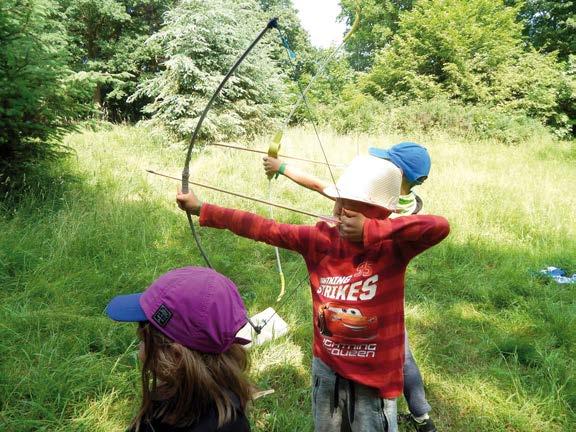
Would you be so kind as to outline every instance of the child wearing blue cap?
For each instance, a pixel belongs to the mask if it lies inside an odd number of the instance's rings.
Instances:
[[[382,149],[373,147],[369,148],[369,154],[375,157],[388,160],[395,164],[402,172],[401,192],[396,211],[390,217],[404,216],[419,213],[423,204],[421,199],[412,190],[414,186],[422,184],[428,177],[431,166],[431,159],[425,147],[413,142],[402,142],[387,149]],[[436,432],[437,430],[429,414],[432,409],[426,398],[422,376],[411,351],[406,334],[405,345],[404,382],[403,392],[410,411],[409,420],[414,426],[417,432]],[[276,158],[265,157],[263,163],[266,174],[270,176],[280,174],[284,175],[296,183],[332,199],[323,192],[331,183],[317,178]]]
[[[425,147],[413,142],[403,142],[393,146],[389,149],[369,148],[369,154],[373,156],[391,161],[402,171],[402,178],[401,193],[395,216],[416,214],[422,209],[422,201],[412,190],[414,186],[422,184],[428,176],[431,166],[430,157]],[[280,159],[269,157],[263,157],[263,163],[266,174],[270,176],[281,174],[298,184],[326,196],[324,190],[332,183],[317,178],[302,170],[288,165]]]
[[[422,209],[422,200],[411,190],[414,186],[422,184],[427,178],[429,174],[431,166],[431,161],[428,152],[424,146],[411,142],[403,142],[393,146],[388,149],[382,149],[373,147],[369,148],[369,154],[373,156],[389,160],[402,170],[403,176],[402,181],[401,194],[396,214],[401,215],[417,214]]]

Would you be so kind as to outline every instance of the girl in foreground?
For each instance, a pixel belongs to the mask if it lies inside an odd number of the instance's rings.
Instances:
[[[143,293],[115,297],[107,306],[106,313],[112,320],[139,323],[138,334],[140,341],[139,355],[142,366],[142,399],[139,411],[130,427],[129,432],[240,432],[251,431],[244,411],[251,397],[252,388],[245,374],[248,362],[247,354],[242,345],[251,341],[236,337],[237,332],[247,323],[245,308],[236,287],[229,279],[209,268],[186,267],[170,271],[159,278]]]

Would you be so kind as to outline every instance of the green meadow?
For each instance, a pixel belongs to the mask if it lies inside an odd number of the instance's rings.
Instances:
[[[407,138],[427,145],[434,165],[429,179],[417,192],[425,200],[424,212],[443,215],[451,222],[451,234],[443,243],[413,260],[406,275],[406,322],[413,350],[423,375],[434,418],[440,431],[527,432],[576,431],[576,285],[558,285],[533,274],[550,264],[576,272],[576,147],[574,143],[532,140],[513,147],[494,142],[457,139],[441,133],[411,136],[338,135],[325,129],[320,135],[331,163],[345,163],[371,146],[385,147]],[[173,143],[161,130],[129,126],[104,126],[67,135],[65,141],[71,155],[42,178],[29,178],[29,189],[0,212],[0,430],[7,432],[50,431],[123,431],[138,407],[139,376],[134,325],[113,323],[104,316],[105,305],[114,295],[142,291],[156,277],[174,267],[203,264],[184,215],[175,204],[177,182],[148,174],[146,168],[179,177],[185,153],[183,143]],[[200,228],[201,240],[215,268],[236,282],[251,314],[272,306],[291,326],[287,336],[251,349],[251,376],[260,390],[274,389],[274,393],[254,401],[249,412],[254,431],[311,431],[310,382],[312,319],[309,287],[297,285],[306,274],[301,258],[288,251],[281,252],[288,285],[285,299],[277,304],[278,285],[273,248],[221,231]],[[331,213],[331,202],[280,177],[269,186],[257,154],[213,147],[199,148],[193,159],[192,178],[216,186],[322,214]],[[323,157],[313,132],[306,129],[289,129],[282,153],[319,160]],[[210,191],[195,189],[202,200],[270,215],[268,206]],[[314,224],[314,218],[276,209],[272,216],[282,222]],[[260,149],[269,147],[266,136],[240,145]],[[330,178],[324,167],[302,165],[320,176]],[[402,400],[399,411],[407,411]]]

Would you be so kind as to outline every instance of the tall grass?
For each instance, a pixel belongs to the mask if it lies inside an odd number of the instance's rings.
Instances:
[[[576,180],[574,144],[532,141],[511,148],[488,141],[458,141],[445,134],[413,136],[339,136],[326,130],[321,137],[331,162],[346,162],[371,146],[387,146],[407,138],[427,144],[434,162],[430,178],[419,190],[427,212],[447,216],[453,231],[444,243],[414,260],[407,273],[407,325],[415,355],[421,368],[436,421],[442,431],[565,431],[575,429],[576,385],[576,309],[573,286],[561,286],[533,277],[533,272],[547,265],[563,266],[576,272],[576,233],[573,221],[576,198],[571,186]],[[107,302],[113,295],[141,291],[156,277],[174,266],[204,265],[191,239],[185,217],[174,205],[175,182],[146,174],[145,167],[179,176],[184,153],[181,144],[168,142],[162,131],[120,126],[104,131],[86,131],[68,136],[67,143],[76,155],[10,208],[3,208],[0,218],[0,329],[0,431],[122,431],[135,410],[138,381],[134,327],[110,322],[102,313]],[[252,349],[251,375],[261,389],[274,388],[276,393],[256,401],[249,412],[255,431],[307,431],[312,429],[309,390],[311,347],[311,305],[306,286],[301,287],[283,303],[275,304],[278,288],[273,249],[220,231],[201,229],[200,236],[214,266],[237,283],[251,314],[273,305],[292,327],[288,337]],[[207,147],[195,154],[191,177],[213,185],[266,198],[269,186],[261,168],[260,158],[254,154]],[[271,185],[273,200],[327,215],[331,203],[280,178]],[[310,130],[289,130],[282,153],[321,160],[318,144]],[[201,200],[268,214],[267,206],[198,189]],[[305,274],[300,257],[285,251],[281,252],[289,284],[287,297]],[[294,223],[314,223],[311,218],[274,209],[274,218]],[[267,138],[243,145],[267,149]],[[330,178],[324,167],[310,167],[315,174]]]

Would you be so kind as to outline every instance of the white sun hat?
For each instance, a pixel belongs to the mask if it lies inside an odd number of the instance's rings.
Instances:
[[[391,162],[387,160],[372,156],[357,156],[350,164],[342,174],[335,185],[330,185],[324,189],[324,193],[330,197],[348,199],[362,202],[394,211],[397,206],[401,187],[402,175],[402,171]]]

